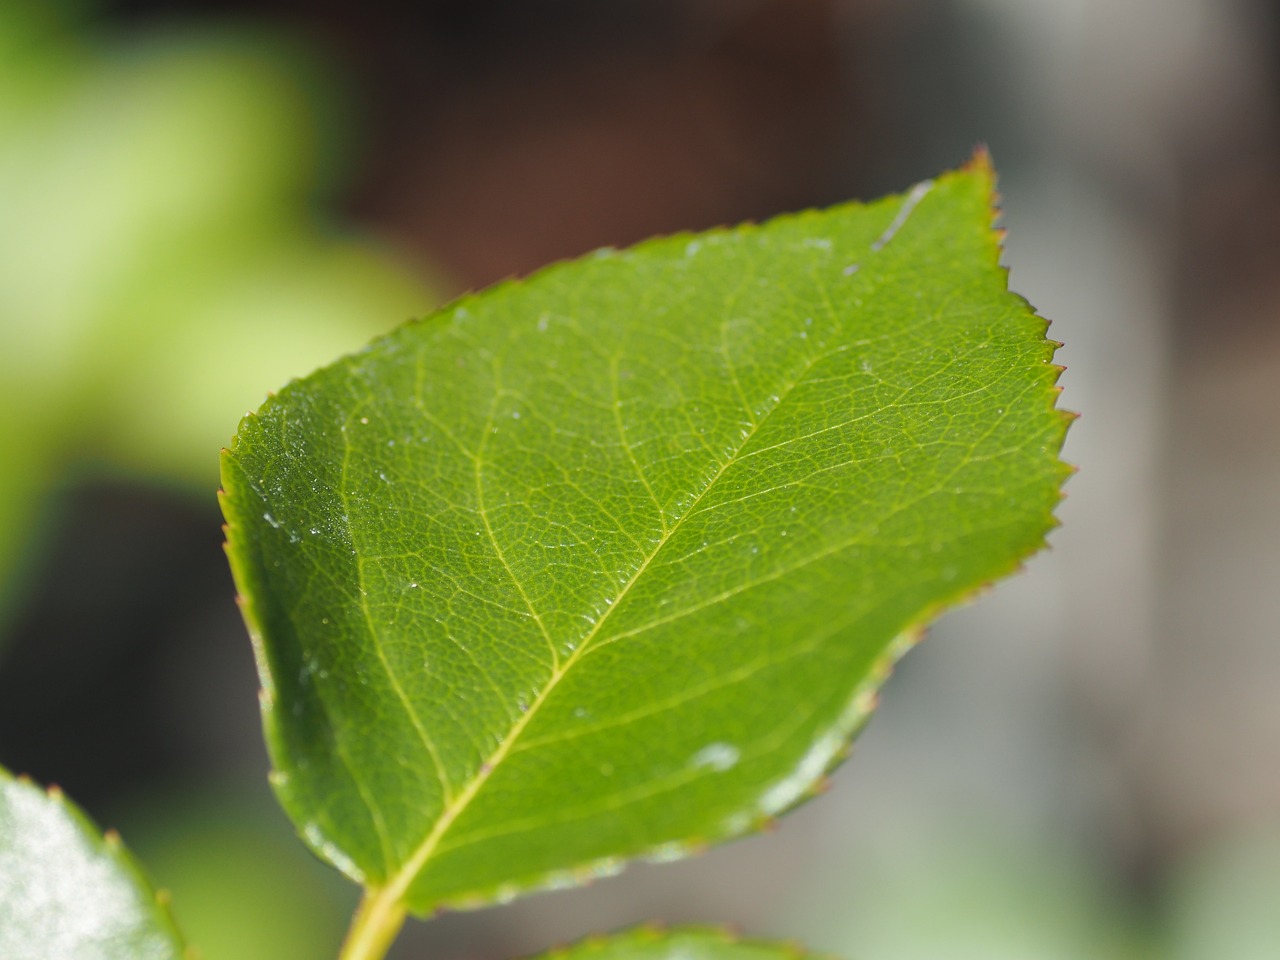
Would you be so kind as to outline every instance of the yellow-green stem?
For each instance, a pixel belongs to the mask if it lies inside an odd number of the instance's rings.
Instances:
[[[382,960],[399,932],[405,920],[405,907],[385,890],[369,889],[354,916],[338,960]]]

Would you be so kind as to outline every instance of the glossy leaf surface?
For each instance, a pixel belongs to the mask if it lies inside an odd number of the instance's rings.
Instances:
[[[750,830],[808,795],[869,711],[890,663],[932,615],[1010,570],[1043,543],[1066,471],[1057,457],[1068,417],[1053,408],[1057,372],[1043,322],[1008,290],[992,222],[993,174],[982,156],[968,167],[879,202],[779,218],[763,225],[658,239],[624,252],[604,251],[461,300],[284,389],[244,422],[222,465],[229,554],[258,652],[265,723],[280,799],[314,849],[358,881],[419,913],[440,905],[474,905],[611,871],[628,856],[666,857]]]
[[[8,960],[49,960],[55,958],[94,960],[177,960],[185,956],[181,938],[166,910],[114,833],[101,834],[57,789],[45,791],[29,781],[14,778],[0,768],[0,956]]]

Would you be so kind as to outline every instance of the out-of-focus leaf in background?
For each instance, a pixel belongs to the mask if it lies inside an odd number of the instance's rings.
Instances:
[[[249,957],[276,960],[310,960],[334,956],[351,908],[344,883],[319,866],[287,827],[266,790],[248,793],[209,782],[203,788],[152,795],[142,800],[134,815],[151,827],[129,832],[130,844],[149,870],[170,891],[186,938],[198,947],[203,960],[244,960]]]
[[[924,829],[915,820],[909,830],[881,821],[881,832],[841,851],[829,868],[814,864],[825,883],[812,886],[807,897],[794,897],[788,907],[821,944],[841,956],[909,960],[1135,960],[1152,957],[1127,903],[1092,870],[1087,858],[1059,840],[1018,830],[987,811],[948,807],[937,797]]]
[[[1165,914],[1169,922],[1166,941],[1168,960],[1190,960],[1201,957],[1221,956],[1239,960],[1264,960],[1275,955],[1280,941],[1280,823],[1265,822],[1237,828],[1231,835],[1215,838],[1176,863],[1166,899]]]
[[[705,927],[683,927],[668,931],[658,927],[646,926],[623,931],[614,935],[593,937],[571,946],[555,949],[533,960],[802,960],[806,957],[816,958],[821,955],[809,953],[796,944],[759,941],[743,941],[728,931]]]
[[[0,450],[0,670],[4,669],[5,628],[21,606],[63,522],[57,504],[83,479],[108,474],[191,493],[194,503],[213,503],[218,453],[241,414],[260,403],[265,393],[434,304],[430,287],[369,239],[324,213],[355,140],[343,118],[344,91],[318,52],[256,28],[199,24],[103,29],[61,3],[0,3]],[[177,889],[205,960],[323,955],[334,947],[348,910],[274,810],[225,800],[236,789],[212,784],[207,803],[145,801],[134,811],[119,807],[159,884]],[[107,624],[68,655],[102,659],[115,626]],[[93,581],[106,557],[85,555],[82,570]]]
[[[325,223],[313,205],[331,185],[339,155],[323,106],[341,100],[337,86],[322,82],[320,61],[300,47],[245,29],[155,30],[89,37],[48,10],[17,3],[0,12],[0,320],[0,447],[9,452],[0,482],[0,604],[31,561],[32,531],[56,473],[69,465],[92,464],[208,492],[216,485],[216,455],[236,417],[259,403],[264,393],[433,304],[426,286],[370,241]]]

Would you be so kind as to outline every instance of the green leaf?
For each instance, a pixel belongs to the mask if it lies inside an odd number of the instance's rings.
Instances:
[[[752,830],[813,792],[870,710],[891,663],[938,611],[1008,572],[1043,543],[1066,471],[1057,458],[1068,417],[1054,409],[1057,372],[1043,322],[1008,290],[992,220],[993,172],[984,158],[886,200],[598,253],[461,300],[284,389],[244,422],[222,466],[229,555],[260,664],[264,718],[278,796],[314,850],[370,889],[374,902],[421,911],[477,904],[613,872],[626,857],[666,858]]]
[[[24,778],[14,778],[0,767],[0,956],[8,960],[90,960],[175,960],[185,956],[182,941],[161,896],[155,894],[114,831],[104,835],[54,787],[46,792]]]
[[[643,926],[605,937],[592,937],[571,946],[550,951],[534,960],[801,960],[806,957],[818,957],[792,944],[742,940],[721,929],[705,927],[682,927],[669,930],[651,926]]]

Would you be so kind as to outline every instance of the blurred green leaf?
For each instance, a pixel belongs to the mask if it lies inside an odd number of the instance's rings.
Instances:
[[[807,939],[840,955],[891,960],[1142,960],[1155,956],[1143,931],[1135,922],[1135,912],[1107,871],[1076,843],[1065,842],[1001,818],[1002,811],[965,809],[952,798],[932,794],[894,824],[892,817],[878,816],[874,826],[863,825],[858,839],[834,845],[814,884],[790,897],[788,924],[804,930]]]
[[[154,283],[127,299],[138,336],[101,342],[98,355],[108,369],[132,371],[104,390],[98,430],[83,446],[98,458],[127,468],[192,482],[206,491],[217,474],[217,452],[226,441],[226,423],[262,402],[266,384],[279,384],[303,375],[395,322],[413,315],[430,297],[374,247],[349,240],[324,242],[298,232],[263,236],[226,256],[180,273],[182,283]],[[122,315],[110,329],[127,329],[130,319]],[[252,352],[242,349],[247,340],[255,343]]]
[[[299,844],[282,822],[280,811],[262,790],[242,793],[213,782],[198,792],[151,794],[122,816],[121,823],[133,824],[128,831],[131,844],[150,872],[180,903],[182,928],[190,941],[199,945],[200,960],[245,960],[252,957],[273,960],[308,960],[335,956],[351,906],[351,888]]]
[[[1222,957],[1234,960],[1266,960],[1275,956],[1280,940],[1280,837],[1280,821],[1275,820],[1238,827],[1211,840],[1174,867],[1172,884],[1168,893],[1169,960],[1193,960],[1204,957]]]
[[[571,946],[554,950],[539,956],[534,960],[795,960],[815,956],[791,944],[742,940],[721,929],[698,927],[683,927],[670,930],[654,927],[641,927],[604,937],[594,937]]]
[[[227,422],[260,402],[266,387],[295,377],[429,306],[436,297],[375,244],[322,226],[312,206],[335,173],[327,138],[336,97],[320,63],[299,48],[254,30],[171,29],[100,35],[78,28],[70,10],[17,1],[0,11],[0,313],[0,444],[23,453],[0,480],[0,612],[34,562],[34,528],[58,476],[77,464],[106,464],[147,479],[211,488]],[[253,352],[238,347],[246,336],[255,339]]]
[[[266,729],[280,798],[313,849],[370,889],[373,901],[424,913],[440,905],[474,905],[611,871],[627,856],[669,857],[752,829],[806,797],[868,714],[891,662],[936,612],[1012,569],[1043,542],[1066,470],[1057,457],[1068,417],[1054,409],[1056,369],[1043,322],[1008,291],[991,222],[993,174],[982,160],[901,196],[596,254],[462,300],[285,389],[244,422],[223,467],[229,552],[259,655]]]
[[[103,836],[56,788],[46,791],[0,768],[0,955],[7,960],[50,960],[54,958],[92,958],[96,960],[177,960],[185,955],[182,940],[165,906],[113,832]]]

